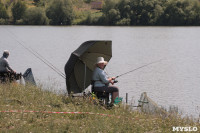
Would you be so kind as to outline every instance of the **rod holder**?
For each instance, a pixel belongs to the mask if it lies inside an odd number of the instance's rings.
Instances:
[[[128,102],[128,93],[126,93],[126,105]]]

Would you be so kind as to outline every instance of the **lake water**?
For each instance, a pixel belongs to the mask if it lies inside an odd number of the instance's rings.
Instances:
[[[59,91],[65,91],[65,80],[46,65],[22,47],[19,43],[31,48],[39,53],[60,70],[64,73],[64,66],[70,56],[70,54],[84,42],[90,40],[112,40],[113,56],[106,69],[110,76],[115,76],[157,60],[163,59],[162,61],[148,66],[131,73],[118,78],[119,83],[115,84],[120,88],[120,96],[124,97],[127,92],[129,95],[129,103],[132,98],[136,105],[139,98],[142,92],[147,92],[147,95],[159,105],[167,108],[171,105],[178,106],[180,111],[182,111],[184,115],[192,115],[196,117],[200,114],[200,61],[200,27],[106,27],[84,26],[72,26],[68,27],[56,26],[0,26],[0,53],[1,55],[3,50],[8,49],[11,53],[9,58],[10,64],[16,71],[24,73],[27,68],[32,68],[33,73],[37,82],[42,84],[50,89],[55,89]]]

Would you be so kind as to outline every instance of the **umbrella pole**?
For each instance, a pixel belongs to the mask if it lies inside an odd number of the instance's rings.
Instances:
[[[86,77],[86,64],[84,62],[85,67],[84,74],[84,86],[83,91],[85,89]]]

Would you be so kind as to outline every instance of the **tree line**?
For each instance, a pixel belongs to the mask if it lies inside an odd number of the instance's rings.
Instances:
[[[0,24],[14,24],[33,25],[49,25],[47,24],[54,25],[71,25],[72,23],[73,17],[73,13],[72,4],[70,0],[53,0],[50,2],[48,4],[42,1],[38,0],[34,0],[35,7],[28,8],[25,2],[21,0],[16,0],[12,3],[10,5],[6,5],[1,2],[1,0],[0,1]],[[9,7],[10,7],[10,11],[11,13],[10,18],[8,14]],[[46,6],[47,4],[47,8]]]
[[[164,26],[175,26],[200,25],[200,0],[105,0],[103,7],[101,11],[102,15],[98,16],[93,15],[90,13],[82,20],[76,24],[83,25],[122,25],[130,26],[141,25]],[[34,0],[35,6],[31,8],[27,8],[26,4],[21,0],[17,0],[10,5],[3,4],[0,0],[0,24],[17,24],[40,25],[72,25],[74,20],[74,19],[78,19],[74,16],[76,11],[73,10],[73,4],[71,0],[51,0],[48,4],[39,0]],[[10,8],[11,15],[9,15],[9,6]],[[87,3],[90,1],[86,1]]]
[[[176,26],[181,25],[179,26],[190,25],[200,25],[200,1],[198,0],[106,0],[105,5],[102,11],[103,13],[102,17],[97,21],[97,23],[102,24],[102,23],[106,25],[150,25],[154,26],[155,25],[172,26]]]

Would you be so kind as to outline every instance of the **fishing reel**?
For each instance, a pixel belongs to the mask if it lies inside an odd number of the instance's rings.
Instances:
[[[118,83],[118,80],[116,80],[117,77],[113,78],[112,77],[113,83]]]
[[[115,82],[112,83],[118,83],[118,80],[114,80],[116,79],[112,80]]]

